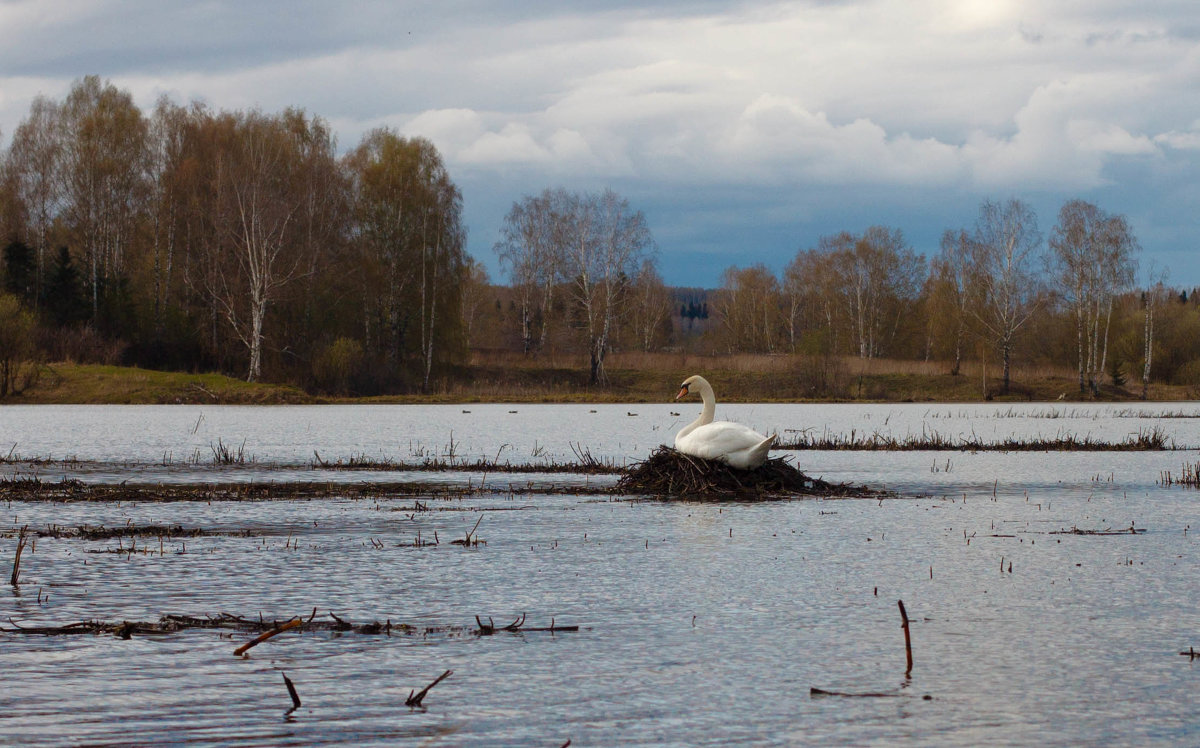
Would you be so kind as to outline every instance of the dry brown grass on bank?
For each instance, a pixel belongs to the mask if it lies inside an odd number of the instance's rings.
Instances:
[[[807,354],[738,354],[716,355],[682,352],[612,352],[606,359],[607,371],[652,371],[676,373],[681,379],[691,373],[707,371],[761,374],[791,374],[816,362],[836,368],[848,376],[950,376],[950,362],[904,360],[883,358],[863,359],[856,356],[815,357]],[[554,369],[586,373],[588,362],[585,355],[564,353],[525,355],[518,352],[475,349],[471,352],[470,365],[474,367],[513,369]],[[1076,375],[1074,369],[1045,364],[1015,365],[1010,375],[1014,382],[1056,379],[1072,382]],[[997,365],[969,361],[962,364],[959,378],[975,382],[979,388],[985,378],[991,387],[998,387],[1001,370]]]
[[[224,403],[247,404],[269,404],[311,402],[313,398],[297,387],[272,383],[252,383],[215,373],[164,372],[133,367],[64,363],[43,365],[35,387],[4,401],[9,403],[106,404],[209,404]]]
[[[950,376],[947,363],[791,355],[754,355],[708,356],[680,353],[613,353],[607,360],[608,385],[590,386],[586,358],[572,355],[528,356],[510,352],[474,351],[470,363],[436,379],[431,392],[343,398],[324,397],[287,384],[247,382],[220,374],[152,371],[133,367],[65,364],[45,365],[35,386],[3,403],[118,403],[259,404],[340,402],[385,403],[558,402],[627,403],[671,401],[683,377],[702,372],[714,385],[720,402],[942,402],[1092,400],[1078,396],[1077,379],[1073,371],[1047,366],[1016,367],[1010,394],[1002,395],[996,369],[967,363],[959,376]],[[1186,400],[1196,396],[1190,388],[1153,385],[1150,400]],[[1138,400],[1139,386],[1123,390],[1104,387],[1099,399],[1106,401]]]

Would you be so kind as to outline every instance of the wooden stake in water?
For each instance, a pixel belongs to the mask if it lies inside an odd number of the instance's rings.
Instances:
[[[898,600],[898,605],[902,618],[902,627],[904,632],[907,664],[905,674],[906,678],[911,676],[911,672],[913,665],[909,625],[909,621],[904,604],[902,600]]]
[[[17,547],[16,548],[10,580],[10,584],[15,587],[19,585],[19,576],[21,555],[26,545],[26,541],[27,525],[19,531]]]

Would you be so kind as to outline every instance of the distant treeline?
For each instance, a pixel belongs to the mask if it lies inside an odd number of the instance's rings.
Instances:
[[[435,390],[466,375],[471,350],[518,350],[532,358],[577,355],[587,362],[592,383],[605,383],[605,353],[616,350],[794,354],[816,362],[839,356],[943,361],[956,374],[964,361],[993,361],[1006,388],[1013,359],[1076,368],[1081,391],[1153,381],[1200,384],[1200,319],[1194,293],[1136,279],[1138,245],[1125,219],[1080,200],[1066,203],[1046,238],[1027,204],[985,202],[972,226],[947,231],[935,257],[916,254],[898,229],[876,226],[858,235],[841,232],[799,251],[778,277],[763,265],[726,269],[719,289],[670,288],[659,274],[653,237],[643,215],[613,191],[590,194],[551,189],[515,200],[495,248],[506,276],[500,286],[466,253],[461,194],[432,143],[378,128],[342,154],[326,121],[303,112],[217,111],[202,103],[179,104],[162,97],[149,114],[138,109],[129,93],[91,75],[76,82],[62,101],[38,97],[0,155],[0,397],[31,384],[42,361],[102,362],[187,371],[214,371],[297,384],[311,391],[354,394]]]

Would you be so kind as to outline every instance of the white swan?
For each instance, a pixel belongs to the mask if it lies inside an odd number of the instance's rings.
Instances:
[[[692,387],[698,390],[703,402],[703,410],[698,418],[678,432],[675,439],[675,447],[679,452],[701,458],[721,461],[735,468],[747,470],[757,468],[765,462],[776,436],[765,436],[741,424],[728,421],[713,421],[715,410],[715,396],[711,385],[700,375],[692,375],[683,382],[676,399],[686,396]]]

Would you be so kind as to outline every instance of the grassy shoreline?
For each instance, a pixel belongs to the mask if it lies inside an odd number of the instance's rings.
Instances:
[[[1069,372],[1047,371],[1025,372],[1014,380],[1010,395],[1000,395],[998,383],[990,383],[987,397],[979,376],[952,376],[927,365],[874,362],[851,374],[843,373],[836,397],[812,397],[803,376],[774,359],[756,359],[688,356],[616,359],[609,368],[610,385],[598,388],[587,385],[584,369],[561,362],[474,361],[457,372],[453,379],[439,381],[435,393],[357,397],[335,397],[309,393],[291,384],[251,383],[216,373],[165,372],[131,367],[62,363],[45,365],[35,385],[0,402],[6,404],[263,404],[382,403],[627,403],[670,402],[679,381],[688,374],[702,371],[715,384],[720,402],[982,402],[989,399],[1001,402],[1049,401],[1082,402],[1130,402],[1140,400],[1138,389],[1103,388],[1099,398],[1079,397],[1077,383]],[[1152,401],[1186,400],[1195,395],[1186,388],[1155,384],[1149,394]]]

